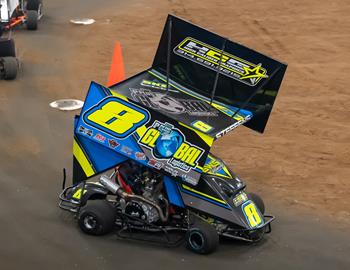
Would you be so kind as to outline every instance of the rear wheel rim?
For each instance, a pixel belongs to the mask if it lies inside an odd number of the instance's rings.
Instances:
[[[97,226],[97,221],[95,217],[90,215],[87,215],[83,220],[84,226],[89,230],[94,230]]]

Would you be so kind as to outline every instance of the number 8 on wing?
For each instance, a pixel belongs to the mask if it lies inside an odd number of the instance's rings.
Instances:
[[[84,114],[83,118],[85,122],[91,126],[96,128],[113,136],[119,138],[124,138],[128,136],[141,126],[147,123],[150,117],[149,112],[127,101],[125,101],[115,97],[111,97],[105,99],[95,106],[87,110]]]

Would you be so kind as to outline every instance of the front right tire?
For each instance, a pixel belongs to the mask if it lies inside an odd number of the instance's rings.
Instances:
[[[198,254],[207,254],[211,253],[216,250],[219,244],[219,236],[215,228],[211,225],[205,221],[201,219],[197,219],[188,230],[185,237],[186,239],[187,247],[192,251]]]
[[[92,235],[103,235],[108,233],[113,230],[116,218],[116,212],[114,208],[110,203],[105,200],[92,200],[87,202],[87,203],[81,210],[78,217],[78,224],[81,230],[85,233]]]

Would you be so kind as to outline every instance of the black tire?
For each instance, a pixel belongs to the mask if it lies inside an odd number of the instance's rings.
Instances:
[[[0,38],[0,57],[16,57],[15,43],[13,39]]]
[[[3,70],[3,78],[6,80],[14,80],[17,76],[18,66],[18,62],[16,58],[14,57],[5,57],[1,59],[0,60],[2,62]]]
[[[34,10],[28,10],[26,14],[26,25],[28,30],[37,30],[38,26],[38,11]]]
[[[186,235],[186,239],[187,247],[192,251],[199,254],[207,254],[211,253],[216,250],[219,244],[219,236],[216,230],[213,226],[206,222],[199,219],[195,221],[195,222],[187,232]]]
[[[116,212],[113,206],[105,200],[93,200],[88,202],[81,210],[79,214],[78,220],[78,224],[81,230],[86,233],[92,235],[103,235],[108,233],[112,231],[115,223],[116,216]]]
[[[248,193],[248,198],[253,201],[263,215],[265,214],[265,205],[261,197],[258,195],[254,193]]]
[[[42,3],[42,0],[27,0],[26,10],[33,10],[38,11],[39,7]]]

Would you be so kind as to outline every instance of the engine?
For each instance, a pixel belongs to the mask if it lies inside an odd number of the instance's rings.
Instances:
[[[128,186],[130,186],[135,195],[129,197],[125,204],[124,213],[128,215],[147,222],[148,223],[158,222],[162,214],[167,211],[167,201],[163,195],[163,187],[161,175],[152,171],[146,167],[135,164],[129,162],[129,164],[121,166],[118,171]]]
[[[153,223],[158,221],[159,217],[158,210],[154,207],[146,203],[141,202],[132,200],[133,201],[128,202],[125,207],[125,213],[131,216],[148,222],[149,223]]]

